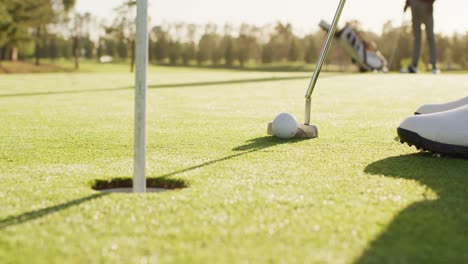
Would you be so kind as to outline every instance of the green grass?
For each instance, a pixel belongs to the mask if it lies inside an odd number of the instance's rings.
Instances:
[[[107,194],[93,190],[90,183],[100,180],[111,182],[132,176],[133,134],[133,76],[127,72],[24,75],[1,75],[0,91],[0,263],[468,263],[468,172],[467,159],[435,158],[395,141],[397,125],[422,103],[447,101],[467,95],[468,75],[413,76],[392,74],[344,75],[322,75],[313,98],[313,122],[319,126],[320,137],[316,139],[286,141],[266,136],[266,125],[281,111],[291,112],[303,120],[304,95],[309,73],[270,73],[152,67],[149,74],[148,107],[148,177],[170,179],[188,187],[160,193],[146,194]]]

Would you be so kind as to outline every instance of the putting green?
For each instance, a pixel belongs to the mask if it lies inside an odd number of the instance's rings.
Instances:
[[[309,75],[302,73],[270,73],[157,67],[151,69],[149,77],[147,134],[148,138],[147,176],[184,181],[189,187],[158,193],[137,195],[100,193],[91,189],[90,181],[132,176],[133,148],[133,76],[127,73],[100,73],[17,75],[1,75],[0,87],[0,263],[418,263],[468,263],[468,160],[435,158],[395,141],[397,125],[423,103],[448,101],[468,95],[468,75],[322,74],[313,96],[312,119],[319,129],[319,139],[282,141],[266,135],[267,124],[281,111],[295,114],[299,121],[303,119],[304,95]]]

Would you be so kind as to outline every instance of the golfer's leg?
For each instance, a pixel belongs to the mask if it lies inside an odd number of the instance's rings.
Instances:
[[[411,2],[412,20],[413,34],[414,36],[413,47],[412,66],[417,67],[420,55],[421,49],[421,37],[422,31],[421,33],[422,15],[422,6],[420,2],[418,1],[412,0]]]
[[[435,38],[434,33],[434,21],[432,13],[428,13],[427,18],[425,23],[427,39],[428,41],[430,53],[431,63],[434,69],[435,68],[436,68],[437,55]]]

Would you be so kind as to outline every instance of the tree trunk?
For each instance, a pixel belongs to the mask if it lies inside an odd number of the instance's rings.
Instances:
[[[0,67],[2,64],[2,62],[4,58],[4,47],[0,47]]]
[[[103,53],[102,42],[100,38],[98,40],[98,45],[96,51],[96,59],[99,64],[100,60],[100,59],[103,55]]]
[[[11,61],[17,61],[18,59],[18,51],[17,47],[14,47],[14,45],[11,49]]]
[[[153,61],[153,57],[154,55],[152,47],[153,45],[151,39],[147,40],[149,41],[148,46],[149,47],[148,52],[148,58],[149,62],[152,62]]]
[[[131,42],[131,60],[130,67],[130,71],[132,74],[134,70],[135,58],[135,41],[134,38]]]
[[[35,49],[35,65],[38,66],[40,65],[40,59],[41,37],[41,30],[40,26],[36,28],[36,32]]]
[[[73,39],[73,46],[74,64],[74,69],[77,70],[79,69],[79,59],[80,51],[78,43],[78,38],[76,35]]]

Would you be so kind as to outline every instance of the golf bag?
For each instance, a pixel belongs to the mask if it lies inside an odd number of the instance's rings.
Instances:
[[[381,71],[385,72],[388,71],[386,58],[379,52],[375,44],[376,43],[370,43],[366,41],[362,38],[357,31],[352,28],[348,23],[343,29],[336,31],[335,36],[338,40],[341,46],[344,50],[351,58],[353,63],[359,67],[360,72],[375,71]],[[322,20],[319,25],[322,29],[328,32],[330,25],[326,22]]]

